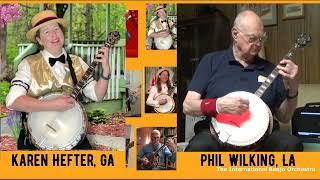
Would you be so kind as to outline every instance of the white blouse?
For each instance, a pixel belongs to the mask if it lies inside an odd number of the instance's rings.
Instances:
[[[49,59],[50,57],[55,58],[51,53],[46,50],[42,50],[41,53],[44,58],[44,59],[48,64],[49,68],[53,73],[55,77],[58,81],[61,86],[62,84],[67,71],[70,71],[68,67],[64,66],[64,64],[58,61],[52,67],[49,63]],[[19,80],[29,85],[30,87],[31,83],[31,75],[29,63],[25,60],[22,60],[18,67],[18,71],[16,72],[15,77],[12,81],[17,80]],[[6,98],[6,104],[7,108],[9,106],[19,97],[27,94],[27,90],[24,87],[20,86],[11,86],[10,90]],[[97,98],[95,92],[95,88],[96,81],[94,80],[89,83],[83,88],[83,92],[85,96],[95,101],[97,100]],[[88,65],[80,58],[80,62],[82,67],[85,71],[88,69]],[[64,54],[67,58],[67,54],[65,50],[63,48],[63,53],[56,57],[62,56],[60,55]]]

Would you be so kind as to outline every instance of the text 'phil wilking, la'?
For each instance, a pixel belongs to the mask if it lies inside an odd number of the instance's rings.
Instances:
[[[273,154],[228,154],[227,162],[226,162],[224,162],[223,154],[201,154],[200,159],[200,165],[203,166],[225,166],[225,163],[229,166],[278,166],[275,155]],[[280,166],[295,166],[296,164],[295,159],[293,154],[282,154],[281,162]]]

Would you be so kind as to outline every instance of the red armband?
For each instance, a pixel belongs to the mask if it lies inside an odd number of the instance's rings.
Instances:
[[[217,99],[215,98],[213,99],[203,99],[201,103],[200,108],[202,113],[207,116],[216,117],[217,113],[216,104]]]

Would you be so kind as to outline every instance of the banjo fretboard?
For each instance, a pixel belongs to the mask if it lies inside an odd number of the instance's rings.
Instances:
[[[291,47],[289,51],[284,57],[284,59],[292,59],[296,52],[297,48],[301,48],[305,46],[307,43],[311,41],[311,39],[310,35],[304,34],[300,34],[299,39],[298,37],[297,41],[292,48]],[[279,74],[279,69],[276,67],[267,78],[260,86],[256,92],[255,91],[255,95],[256,95],[261,98],[261,97],[274,80],[276,79]]]
[[[71,98],[72,96],[75,100],[85,85],[88,80],[89,80],[93,73],[98,63],[97,61],[93,61],[81,79],[76,85],[73,89],[72,93],[71,94]],[[112,47],[115,43],[117,41],[120,39],[120,35],[119,32],[115,31],[114,32],[110,32],[108,36],[107,41],[104,46],[109,48]]]

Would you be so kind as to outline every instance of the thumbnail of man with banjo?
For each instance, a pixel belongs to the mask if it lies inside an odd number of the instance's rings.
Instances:
[[[154,44],[156,49],[163,50],[167,50],[171,48],[176,48],[176,43],[177,31],[175,25],[172,21],[167,18],[167,16],[164,5],[161,5],[157,6],[155,11],[154,14],[156,15],[156,19],[151,22],[148,33],[148,38],[150,38],[154,40]]]
[[[95,101],[101,101],[105,95],[108,87],[108,81],[110,78],[110,71],[108,59],[108,48],[112,46],[119,37],[117,33],[110,34],[105,47],[101,48],[95,60],[89,67],[80,57],[67,53],[63,47],[64,43],[64,33],[68,23],[62,18],[58,18],[55,12],[50,10],[45,10],[36,14],[31,21],[32,27],[26,34],[27,39],[40,45],[41,51],[35,54],[28,56],[22,60],[19,66],[14,78],[11,83],[11,87],[6,99],[6,104],[9,109],[28,113],[27,117],[23,118],[23,128],[20,133],[18,141],[18,149],[23,150],[34,150],[38,149],[49,150],[93,149],[86,137],[87,119],[86,113],[82,105],[76,99],[81,90],[85,96]],[[100,62],[103,70],[98,81],[95,81],[92,76],[95,66]]]
[[[290,60],[296,49],[304,46],[311,40],[310,36],[302,35],[297,41],[294,46],[285,57],[281,60],[279,65],[275,66],[271,63],[257,56],[266,38],[262,21],[259,16],[252,11],[247,10],[239,13],[236,18],[231,32],[233,40],[231,48],[222,51],[210,53],[203,57],[198,67],[188,88],[188,92],[184,101],[183,106],[184,114],[192,116],[205,116],[205,120],[200,121],[195,125],[197,130],[196,134],[190,141],[185,151],[266,151],[303,151],[303,145],[296,137],[278,130],[273,130],[273,113],[278,120],[285,123],[289,122],[295,110],[297,104],[298,88],[298,66]]]
[[[159,130],[155,129],[151,132],[151,142],[143,146],[137,155],[137,168],[140,170],[162,170],[175,169],[176,155],[177,148],[175,143],[172,137],[168,137],[166,140],[166,144],[162,144],[160,140],[161,136],[161,134]]]

